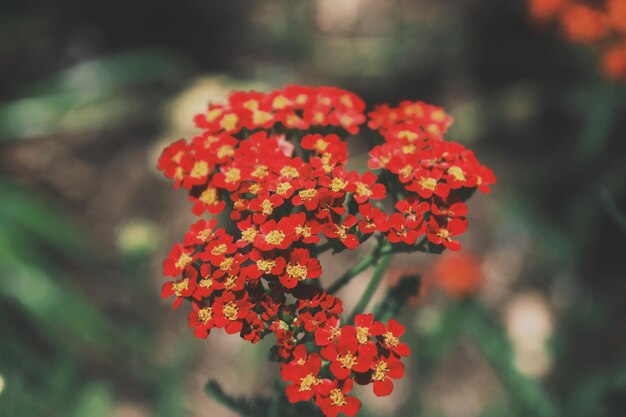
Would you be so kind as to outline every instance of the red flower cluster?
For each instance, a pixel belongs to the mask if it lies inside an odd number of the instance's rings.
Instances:
[[[290,402],[307,401],[313,399],[326,416],[336,416],[341,412],[349,416],[354,416],[360,407],[360,401],[354,397],[347,396],[353,385],[352,378],[361,385],[372,384],[375,396],[388,396],[393,390],[393,379],[401,378],[404,374],[404,367],[399,357],[410,355],[410,350],[406,344],[400,342],[399,338],[405,331],[404,327],[394,320],[390,320],[386,326],[374,320],[373,314],[356,315],[354,326],[350,325],[338,327],[336,323],[324,323],[315,330],[315,344],[322,354],[308,352],[304,344],[298,345],[291,360],[281,366],[281,374],[284,380],[292,383],[286,387],[286,393]],[[326,360],[330,373],[329,377],[321,377],[322,359]]]
[[[467,207],[463,202],[468,196],[466,191],[477,189],[486,193],[490,191],[489,186],[495,182],[495,177],[490,169],[479,163],[472,151],[457,143],[445,141],[443,137],[453,119],[440,108],[422,103],[405,101],[396,108],[381,106],[370,113],[369,127],[380,131],[385,140],[384,144],[377,146],[371,151],[368,165],[369,169],[381,169],[389,174],[386,184],[399,196],[395,205],[396,212],[388,217],[386,235],[390,242],[414,245],[419,237],[425,234],[428,241],[435,245],[442,245],[451,250],[458,250],[461,244],[453,238],[465,232],[467,225],[466,217]]]
[[[495,180],[491,171],[479,164],[472,153],[457,144],[446,142],[442,137],[452,120],[441,109],[421,103],[403,103],[397,108],[381,107],[370,114],[370,127],[380,130],[387,142],[373,150],[369,168],[384,168],[377,174],[369,172],[362,174],[344,169],[348,156],[345,132],[356,133],[365,120],[364,104],[355,94],[337,88],[292,86],[272,93],[235,92],[226,105],[210,105],[207,112],[194,119],[203,132],[189,141],[181,139],[164,149],[157,167],[178,186],[187,189],[194,214],[218,214],[228,208],[234,232],[218,227],[216,219],[196,221],[164,262],[164,274],[175,279],[164,284],[161,296],[174,298],[174,308],[185,299],[191,301],[189,324],[197,337],[206,338],[215,327],[254,343],[271,333],[275,335],[275,357],[282,362],[281,373],[288,385],[286,392],[290,402],[314,400],[326,416],[355,415],[361,403],[349,395],[354,380],[360,384],[372,383],[375,395],[388,395],[394,389],[391,379],[403,376],[401,357],[410,354],[407,345],[398,341],[405,328],[392,319],[385,326],[370,315],[357,315],[354,324],[340,326],[341,300],[323,290],[317,282],[323,271],[317,256],[325,249],[342,250],[354,248],[379,231],[399,250],[424,250],[416,244],[418,236],[425,235],[432,249],[459,248],[453,237],[465,232],[467,208],[463,202],[475,188],[485,191]],[[391,187],[397,212],[387,215],[378,204],[387,197],[387,187]]]
[[[626,81],[626,3],[622,0],[604,0],[596,2],[592,5],[585,1],[579,0],[530,0],[530,11],[532,16],[539,21],[557,20],[560,24],[565,37],[572,42],[587,44],[593,44],[599,47],[602,55],[601,64],[605,76],[611,79]]]

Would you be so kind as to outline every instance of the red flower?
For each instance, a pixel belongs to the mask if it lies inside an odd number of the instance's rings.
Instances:
[[[194,261],[193,249],[187,248],[180,244],[176,244],[171,251],[168,257],[163,263],[163,274],[172,277],[177,277],[189,265]]]
[[[452,239],[454,237],[464,233],[467,228],[467,221],[455,218],[450,220],[445,227],[441,226],[433,216],[428,223],[427,236],[430,241],[435,244],[442,244],[447,248],[454,251],[459,250],[461,246],[459,242]]]
[[[234,293],[225,291],[221,297],[215,299],[213,306],[212,304],[213,318],[216,327],[223,328],[229,334],[239,333],[243,327],[242,319],[247,317],[251,307],[249,302],[244,298],[237,299]]]
[[[385,232],[389,229],[389,225],[387,221],[387,215],[382,210],[373,207],[371,203],[367,203],[359,206],[359,213],[362,219],[358,223],[358,228],[361,233],[366,234],[370,234],[376,231]]]
[[[385,199],[386,193],[385,185],[376,182],[378,178],[377,176],[370,172],[365,172],[360,179],[356,179],[354,182],[355,185],[354,198],[357,203],[362,204],[370,199],[375,200]]]
[[[184,298],[191,297],[195,291],[196,285],[196,281],[190,278],[186,277],[176,281],[168,281],[162,286],[161,297],[166,298],[175,295],[176,298],[172,306],[174,309],[178,308]]]
[[[284,272],[280,277],[280,281],[283,286],[290,289],[295,287],[299,282],[308,279],[318,278],[322,272],[320,264],[318,260],[314,258],[310,258],[310,254],[308,250],[299,248],[293,250],[290,255],[289,259]]]
[[[220,197],[217,188],[209,186],[199,193],[197,197],[190,195],[189,198],[194,204],[192,211],[194,214],[200,216],[206,211],[212,214],[218,214],[222,212],[225,206],[225,202]]]
[[[450,187],[445,182],[441,182],[443,172],[439,169],[433,169],[432,171],[421,169],[414,174],[415,180],[406,186],[406,190],[415,191],[419,194],[419,196],[426,199],[431,197],[434,194],[445,200],[450,192]]]
[[[357,414],[361,406],[361,402],[355,397],[346,395],[352,390],[352,379],[348,379],[343,381],[335,380],[330,383],[324,383],[320,390],[320,394],[315,402],[320,408],[323,414],[327,417],[335,417],[342,413],[348,416],[353,417]]]
[[[350,233],[351,228],[357,224],[358,220],[355,216],[351,215],[347,215],[342,224],[328,224],[324,230],[324,232],[327,238],[337,239],[341,241],[348,249],[355,249],[359,245],[359,241],[355,234]]]
[[[378,339],[381,346],[399,356],[410,356],[410,349],[406,344],[399,341],[399,338],[405,333],[405,327],[396,321],[392,319],[388,321],[387,326],[385,326],[381,323],[376,323],[376,333],[379,333]]]
[[[393,382],[390,378],[397,379],[404,377],[404,366],[401,361],[391,354],[386,356],[384,355],[377,359],[373,360],[371,367],[371,380],[373,383],[373,391],[376,396],[388,396],[393,390]]]
[[[284,380],[293,383],[286,387],[285,391],[289,401],[293,403],[300,401],[308,401],[321,389],[322,380],[318,377],[322,364],[320,356],[314,353],[307,356],[303,345],[299,345],[296,350],[297,354],[294,354],[294,360],[290,363],[281,366],[281,375]]]
[[[216,230],[217,220],[213,219],[209,221],[203,220],[198,221],[191,226],[189,231],[185,234],[184,243],[185,246],[191,246],[205,243],[217,236],[216,235]],[[223,228],[218,231],[223,233]]]
[[[321,351],[322,357],[331,362],[329,368],[333,375],[339,379],[345,379],[349,377],[353,371],[363,373],[369,370],[372,359],[376,353],[376,349],[359,349],[360,347],[355,332],[350,330],[342,332],[336,343],[327,344]]]
[[[207,338],[210,332],[210,329],[214,327],[213,319],[213,315],[212,308],[195,302],[192,303],[193,311],[188,315],[189,325],[190,328],[194,329],[194,335],[199,338]]]
[[[315,342],[317,346],[326,346],[331,343],[337,342],[339,337],[342,333],[342,329],[339,324],[339,319],[335,317],[327,320],[323,326],[319,328],[315,331]]]
[[[257,248],[264,251],[275,249],[287,249],[296,238],[295,230],[289,218],[283,218],[277,223],[273,219],[261,224],[259,233],[255,236],[254,245]]]
[[[363,354],[365,356],[370,356],[371,354],[376,352],[375,344],[371,341],[370,337],[375,337],[379,335],[380,328],[374,320],[374,315],[370,313],[368,314],[360,314],[354,317],[354,326],[345,326],[343,332],[343,333],[348,332],[353,333],[359,345],[359,354]]]

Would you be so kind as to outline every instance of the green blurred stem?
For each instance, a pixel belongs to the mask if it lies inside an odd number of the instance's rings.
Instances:
[[[209,380],[205,386],[205,392],[219,403],[224,406],[242,415],[253,415],[254,409],[248,401],[238,398],[233,397],[226,393],[224,391],[217,381]]]
[[[606,211],[609,215],[615,222],[615,223],[621,227],[623,231],[626,231],[626,217],[619,209],[614,199],[609,190],[606,187],[601,190],[601,197],[604,207]]]
[[[376,250],[374,253],[370,254],[365,257],[351,268],[347,271],[340,277],[328,288],[327,292],[330,294],[334,294],[350,282],[354,277],[362,272],[368,268],[376,262]]]
[[[354,309],[350,317],[349,322],[353,321],[355,316],[362,313],[366,308],[381,281],[385,271],[393,257],[393,253],[388,253],[381,256],[376,260],[377,264],[373,275],[369,282],[367,287]],[[377,253],[375,252],[373,256]]]

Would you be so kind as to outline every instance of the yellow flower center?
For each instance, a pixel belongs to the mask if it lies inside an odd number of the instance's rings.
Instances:
[[[231,290],[235,286],[237,277],[236,275],[229,275],[224,284],[224,286],[227,290]]]
[[[253,114],[253,123],[257,125],[263,124],[271,120],[273,116],[272,115],[272,114],[267,112],[261,111],[255,111]]]
[[[317,190],[313,189],[305,189],[300,191],[299,191],[298,195],[302,200],[307,201],[308,201],[312,199],[316,196],[317,192]]]
[[[453,166],[448,169],[447,173],[451,175],[458,181],[465,181],[466,177],[465,177],[463,169],[457,166]]]
[[[336,225],[336,232],[340,240],[345,240],[347,237],[347,232],[346,234],[347,227],[346,227],[342,225]]]
[[[275,97],[272,103],[273,108],[276,109],[282,109],[289,105],[290,103],[289,99],[283,96],[279,96]]]
[[[208,163],[205,161],[196,161],[190,173],[191,178],[201,178],[208,175],[209,170]]]
[[[338,406],[342,406],[348,403],[347,402],[344,396],[340,389],[336,388],[331,390],[330,394],[330,398],[333,405]]]
[[[285,120],[287,126],[296,126],[300,120],[300,119],[297,115],[293,114],[291,114],[287,116]]]
[[[251,226],[242,232],[242,239],[247,242],[253,242],[258,232],[255,227]]]
[[[204,191],[202,193],[199,198],[199,200],[203,203],[207,205],[215,205],[218,201],[217,191],[216,189],[211,187],[212,188],[208,188]]]
[[[221,127],[225,130],[229,131],[235,129],[239,120],[238,116],[235,114],[226,114],[222,119],[220,123]]]
[[[292,185],[291,184],[287,182],[283,182],[278,184],[276,192],[281,195],[286,194],[292,187]]]
[[[422,117],[423,115],[423,110],[421,106],[417,103],[414,104],[406,107],[405,110],[405,114],[410,116],[412,115],[418,117]]]
[[[437,180],[433,178],[427,177],[421,177],[418,183],[422,188],[427,190],[434,191],[436,188],[437,184]]]
[[[188,287],[189,280],[190,279],[186,278],[179,282],[175,282],[172,287],[172,289],[174,293],[177,297],[181,296],[183,291],[184,291],[189,288]]]
[[[259,270],[263,271],[264,273],[269,274],[274,267],[275,269],[276,263],[276,261],[272,259],[261,259],[256,262],[256,264]]]
[[[370,336],[369,329],[366,327],[357,327],[356,330],[356,335],[357,339],[360,344],[366,344],[369,340],[369,334]]]
[[[273,211],[273,209],[274,207],[272,203],[269,199],[265,199],[261,204],[262,212],[265,215],[270,215]]]
[[[365,196],[370,197],[373,193],[366,184],[361,182],[357,182],[356,187],[356,194],[359,196]]]
[[[329,335],[329,340],[336,338],[340,336],[342,332],[340,328],[332,326],[330,328],[329,326],[330,337]]]
[[[314,145],[314,149],[319,152],[321,153],[325,151],[329,145],[330,144],[326,141],[320,138],[318,139],[317,139]]]
[[[300,379],[300,386],[299,391],[306,391],[311,390],[311,387],[320,383],[320,380],[315,377],[312,373],[311,373]]]
[[[258,109],[258,101],[254,99],[250,99],[245,102],[244,101],[243,107],[251,111]]]
[[[225,244],[220,244],[216,246],[211,250],[211,254],[217,256],[224,254],[227,250],[227,245]]]
[[[209,307],[204,307],[198,311],[198,320],[205,324],[212,319],[212,309]]]
[[[300,263],[295,263],[297,264],[288,264],[286,270],[288,275],[292,278],[296,278],[300,281],[306,280],[308,271],[307,272],[307,267],[299,264]]]
[[[181,160],[185,153],[184,151],[178,151],[171,159],[172,161],[176,163],[180,163]]]
[[[209,288],[211,287],[213,283],[213,279],[212,279],[208,277],[199,281],[199,286],[203,288]]]
[[[223,308],[223,313],[226,318],[232,321],[237,320],[238,308],[235,302],[228,302]]]
[[[210,135],[204,140],[203,145],[205,149],[207,149],[211,147],[211,145],[219,140],[219,137],[211,135]]]
[[[295,167],[291,166],[286,166],[282,168],[280,172],[282,176],[291,179],[297,178],[299,176],[299,172],[298,171]]]
[[[353,124],[354,123],[354,119],[351,117],[347,115],[343,115],[340,119],[340,123],[344,126],[349,126]]]
[[[223,271],[228,271],[232,266],[234,262],[234,258],[226,258],[220,263],[219,268]]]
[[[266,177],[268,173],[269,168],[268,167],[264,165],[259,165],[261,166],[257,166],[251,174],[253,176],[262,179]]]
[[[311,227],[307,226],[296,226],[295,231],[298,235],[300,235],[304,237],[309,237],[312,235],[312,231]]]
[[[412,131],[408,130],[403,130],[399,132],[398,132],[397,136],[401,139],[405,139],[411,142],[417,139],[418,138],[418,134]]]
[[[307,103],[308,97],[306,94],[299,94],[296,98],[296,104],[300,105],[301,106]]]
[[[451,234],[448,230],[444,228],[445,229],[440,229],[437,233],[437,237],[448,240],[449,239],[450,239]]]
[[[188,254],[182,252],[178,260],[175,265],[178,269],[182,269],[186,266],[192,261],[192,257]]]
[[[355,365],[357,360],[355,356],[348,352],[345,356],[338,355],[336,359],[341,363],[344,368],[346,368],[350,369]]]
[[[384,343],[388,346],[391,347],[397,347],[400,343],[398,338],[394,336],[392,332],[387,332],[383,335],[384,339]]]
[[[441,110],[436,110],[431,113],[431,118],[436,121],[443,121],[445,118],[445,112]]]
[[[402,176],[406,177],[410,176],[413,171],[413,167],[411,165],[407,165],[403,167],[399,172]]]
[[[234,183],[240,181],[241,177],[241,170],[237,168],[230,168],[226,171],[225,176],[225,181],[228,183]]]
[[[196,238],[199,240],[204,241],[208,240],[209,236],[210,238],[212,234],[212,229],[205,229],[197,233]]]
[[[222,109],[218,108],[217,108],[209,111],[206,117],[208,122],[212,123],[213,122],[223,113]]]
[[[334,192],[338,192],[343,190],[348,184],[347,182],[340,178],[334,178],[331,182],[331,188]]]
[[[254,183],[249,186],[249,192],[256,195],[257,194],[258,194],[261,189],[261,184],[257,183]]]
[[[441,133],[441,132],[438,126],[434,124],[431,124],[427,126],[427,130],[429,133],[433,135],[437,135]]]
[[[228,145],[222,145],[217,151],[217,157],[221,159],[229,156],[233,156],[234,154],[234,150],[232,146]]]
[[[386,376],[389,370],[387,362],[383,361],[380,361],[376,366],[376,367],[373,373],[372,378],[373,380],[378,381],[383,380]]]
[[[265,237],[265,239],[266,243],[274,245],[278,245],[282,244],[283,241],[286,236],[282,231],[277,230],[273,230],[268,233]]]

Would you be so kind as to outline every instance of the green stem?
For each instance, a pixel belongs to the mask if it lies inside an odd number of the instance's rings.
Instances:
[[[224,406],[242,415],[253,415],[254,412],[260,410],[266,410],[268,406],[267,401],[258,398],[250,399],[238,397],[234,397],[226,393],[216,380],[209,380],[205,386],[205,392],[219,403]]]
[[[393,257],[393,253],[389,253],[381,256],[377,259],[377,265],[373,275],[366,289],[354,309],[350,317],[349,322],[353,322],[355,316],[362,313],[365,310],[383,277],[385,271]]]
[[[328,288],[327,293],[334,294],[350,282],[354,277],[368,268],[375,263],[376,259],[375,255],[376,251],[375,253],[370,254],[365,257],[351,268],[347,271],[340,277]]]

